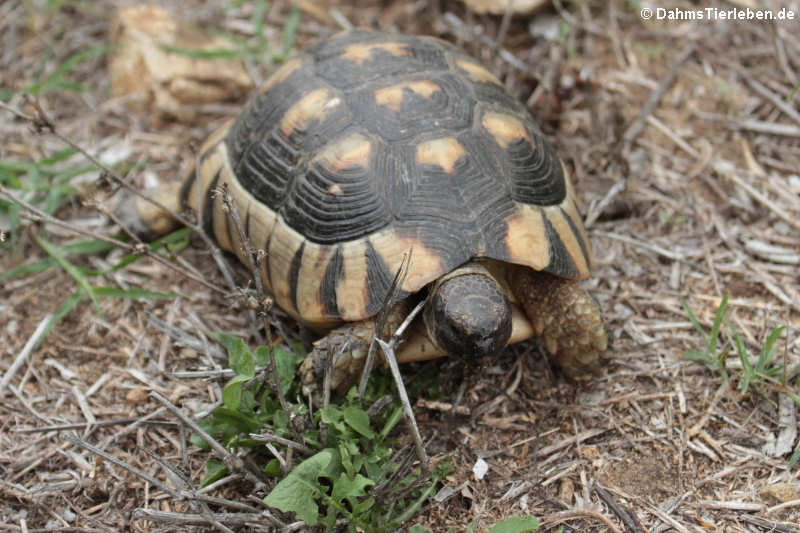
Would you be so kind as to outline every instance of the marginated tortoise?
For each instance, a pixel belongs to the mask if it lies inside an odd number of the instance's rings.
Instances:
[[[225,183],[234,200],[252,246],[267,252],[259,267],[262,280],[283,311],[323,335],[301,368],[306,386],[312,389],[329,357],[334,355],[333,386],[341,384],[360,369],[375,327],[375,319],[406,255],[410,253],[408,269],[383,335],[398,325],[414,302],[427,295],[426,308],[397,352],[399,361],[421,360],[449,354],[471,358],[496,354],[510,343],[537,336],[568,376],[595,369],[605,356],[607,340],[598,306],[578,282],[591,274],[592,254],[565,167],[530,115],[483,66],[448,43],[432,38],[358,30],[335,34],[285,63],[271,76],[239,116],[214,133],[201,148],[195,167],[181,184],[162,186],[155,196],[176,211],[190,206],[221,247],[244,259],[244,253],[230,216],[212,192]],[[174,225],[171,218],[139,201],[129,204],[130,215],[152,233],[163,233]]]

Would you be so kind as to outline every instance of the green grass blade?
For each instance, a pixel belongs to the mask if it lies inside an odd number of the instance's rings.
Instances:
[[[92,288],[94,293],[97,297],[108,297],[130,299],[173,299],[178,297],[178,294],[153,291],[142,289],[125,289],[114,287],[101,286]]]
[[[746,395],[750,384],[756,376],[749,359],[749,355],[745,346],[742,338],[735,327],[731,324],[727,325],[733,331],[737,352],[743,367],[741,387],[741,393]]]
[[[757,364],[756,368],[758,372],[766,372],[767,367],[774,358],[777,353],[777,349],[774,347],[777,341],[787,326],[780,326],[774,328],[763,345]]]
[[[288,16],[285,22],[283,32],[283,56],[286,57],[293,48],[295,43],[297,29],[301,18],[301,12],[299,8],[295,6]]]
[[[209,50],[201,49],[185,48],[171,45],[163,44],[161,48],[166,51],[182,55],[193,58],[206,59],[224,59],[239,58],[245,54],[240,50],[222,48]]]
[[[83,289],[79,287],[71,295],[61,302],[56,312],[47,323],[37,345],[41,343],[46,337],[56,324],[73,310],[84,296],[85,295]]]
[[[58,263],[79,285],[91,299],[99,315],[102,316],[102,311],[96,298],[92,287],[82,272],[65,258],[62,250],[58,247],[41,237],[35,237],[35,238],[40,247]]]
[[[716,355],[717,341],[719,331],[724,319],[728,303],[729,293],[726,292],[722,299],[719,307],[717,310],[710,334],[708,340],[709,351],[712,355]]]
[[[251,22],[258,40],[258,47],[269,49],[268,41],[264,32],[264,20],[268,5],[266,0],[257,0],[254,5],[251,18]]]
[[[431,480],[431,482],[422,492],[416,500],[406,507],[404,511],[396,517],[393,521],[398,527],[402,524],[411,519],[419,510],[422,506],[433,494],[436,490],[438,483],[438,478],[434,476]]]
[[[104,253],[115,247],[108,242],[94,239],[61,246],[65,256],[75,255],[94,255]],[[39,272],[49,269],[57,264],[56,259],[49,257],[32,264],[19,266],[0,275],[0,281],[10,279],[16,277]]]
[[[791,469],[794,464],[799,460],[800,460],[800,444],[799,442],[796,448],[787,465],[787,468]]]
[[[60,79],[81,63],[92,58],[106,54],[110,48],[108,45],[103,45],[82,51],[72,55],[66,61],[53,71],[50,75],[28,87],[25,91],[34,95],[50,89],[57,88],[60,83],[63,89],[67,83]]]
[[[701,336],[706,344],[708,344],[708,337],[703,327],[692,311],[691,309],[685,301],[681,302],[681,303],[685,313],[692,324]]]

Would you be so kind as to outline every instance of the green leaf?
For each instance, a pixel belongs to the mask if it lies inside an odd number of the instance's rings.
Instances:
[[[276,477],[281,474],[280,462],[275,458],[269,460],[263,469],[264,473],[269,476]]]
[[[228,353],[228,362],[229,366],[237,375],[244,376],[248,379],[255,377],[255,357],[245,342],[240,338],[224,333],[215,332],[211,335],[223,345]]]
[[[339,512],[344,512],[352,522],[355,514],[348,512],[346,507],[341,503],[346,499],[350,504],[350,508],[355,510],[359,503],[360,498],[366,496],[365,487],[374,485],[373,481],[357,473],[352,479],[345,473],[341,473],[338,479],[335,481],[331,497],[333,504],[329,506],[327,514],[323,522],[328,528],[332,528],[335,524],[337,516]]]
[[[222,400],[224,404],[231,409],[238,410],[242,402],[243,383],[252,378],[242,375],[237,375],[224,387],[222,395]]]
[[[371,439],[375,437],[375,433],[371,430],[369,418],[365,411],[355,406],[349,406],[344,410],[343,415],[345,421],[350,427],[363,436]]]
[[[206,474],[200,484],[200,489],[222,478],[227,472],[227,468],[222,461],[215,459],[209,459],[206,463]]]
[[[358,499],[366,495],[364,488],[375,485],[373,481],[357,473],[354,478],[350,479],[345,473],[341,473],[338,480],[334,484],[333,491],[331,496],[335,501],[340,502],[346,499],[354,506],[358,501]]]
[[[533,531],[537,531],[539,526],[537,517],[531,516],[518,516],[496,523],[489,531],[489,533],[523,533]]]
[[[294,381],[297,368],[304,358],[279,347],[273,347],[279,378],[284,394],[286,394]],[[270,362],[269,353],[271,347],[265,346],[259,346],[254,353],[256,362],[260,366],[269,366]]]
[[[285,512],[293,512],[309,526],[317,525],[319,516],[319,509],[315,500],[319,498],[324,494],[318,480],[322,477],[333,479],[339,467],[337,453],[331,449],[324,449],[301,463],[279,483],[275,487],[264,499],[265,504]]]
[[[343,416],[342,411],[335,407],[332,406],[325,409],[321,409],[317,412],[319,413],[321,422],[329,425],[336,429],[340,434],[348,434],[347,426],[342,421]]]

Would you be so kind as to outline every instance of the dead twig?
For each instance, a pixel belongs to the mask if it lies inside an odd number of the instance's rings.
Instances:
[[[403,411],[414,441],[418,457],[425,472],[429,471],[429,460],[423,444],[421,436],[402,378],[394,352],[397,337],[393,335],[392,340],[388,343],[376,337],[376,341],[381,348],[396,384],[399,396],[403,407]],[[416,307],[420,308],[422,303]]]
[[[2,185],[0,185],[0,196],[34,214],[40,220],[92,238],[106,242],[133,254],[144,255],[190,279],[195,281],[216,292],[226,294],[224,290],[195,275],[187,270],[166,260],[158,254],[154,252],[146,245],[135,245],[88,230],[80,228],[51,216],[17,197]]]
[[[53,316],[48,314],[42,319],[34,332],[28,340],[23,348],[19,353],[12,364],[4,374],[2,380],[0,380],[0,397],[5,389],[19,370],[27,360],[28,356],[39,343],[47,325]]]
[[[773,520],[766,519],[761,517],[748,514],[741,514],[730,518],[732,519],[737,519],[754,525],[768,532],[785,533],[800,533],[800,530]]]
[[[681,65],[695,50],[698,44],[694,41],[690,41],[684,47],[670,67],[666,74],[662,77],[657,87],[651,94],[644,106],[640,115],[626,131],[623,136],[624,141],[629,142],[633,140],[641,131],[647,118],[653,111],[666,91],[676,79]]]
[[[634,533],[645,533],[645,530],[641,526],[639,520],[626,509],[617,504],[612,495],[607,491],[596,483],[593,483],[592,488],[598,496],[617,516],[621,520],[628,530]]]
[[[612,533],[623,533],[608,517],[598,512],[588,509],[576,509],[567,511],[552,513],[544,516],[540,521],[540,527],[551,527],[568,521],[586,519],[588,518],[601,521]]]
[[[252,470],[243,459],[228,452],[225,448],[203,429],[191,418],[187,416],[179,409],[163,396],[155,391],[151,391],[149,395],[163,405],[186,425],[201,436],[209,445],[214,453],[226,466],[230,472],[241,472],[252,482],[258,487],[263,486],[263,482],[260,478],[261,473],[258,469]]]

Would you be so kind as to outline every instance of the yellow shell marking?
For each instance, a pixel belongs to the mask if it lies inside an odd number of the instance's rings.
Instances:
[[[510,262],[527,265],[537,270],[544,269],[550,262],[550,244],[547,238],[542,212],[538,207],[527,205],[518,205],[516,214],[508,218],[506,222],[508,227],[505,243],[509,253]]]
[[[493,137],[502,148],[507,149],[511,143],[520,139],[526,139],[532,146],[536,147],[531,141],[527,131],[523,123],[515,117],[501,113],[491,112],[486,112],[482,118],[482,125]]]
[[[455,139],[451,137],[447,137],[424,142],[417,146],[416,155],[416,160],[418,164],[431,164],[439,166],[447,173],[453,173],[456,164],[459,158],[466,154],[465,150],[461,144]]]
[[[341,99],[337,96],[331,94],[329,90],[322,88],[313,91],[309,93],[286,111],[280,123],[280,127],[284,135],[288,137],[294,130],[304,130],[312,119],[321,119],[332,109],[336,107],[341,103]]]
[[[444,273],[441,255],[425,246],[422,242],[416,239],[400,235],[392,229],[387,229],[370,236],[369,239],[375,249],[379,251],[380,255],[388,270],[394,274],[398,271],[406,254],[410,251],[411,255],[407,273],[401,288],[410,293],[414,293]]]
[[[334,172],[346,170],[358,166],[366,168],[369,166],[369,159],[371,151],[371,143],[367,138],[359,134],[354,134],[326,146],[322,149],[316,160],[321,163],[324,167]],[[330,193],[336,194],[335,190]]]
[[[404,90],[408,89],[426,98],[430,99],[433,94],[439,90],[439,86],[431,81],[422,80],[422,81],[409,82],[381,89],[375,91],[375,101],[377,105],[385,106],[397,112],[401,111],[404,95]]]
[[[481,83],[493,83],[498,85],[502,85],[499,79],[497,78],[483,67],[471,61],[464,59],[460,59],[456,61],[456,66],[465,72],[471,80]]]
[[[383,50],[395,56],[407,56],[411,54],[407,44],[401,43],[393,43],[364,44],[354,44],[345,48],[341,57],[359,64],[371,58],[374,50]]]
[[[343,320],[356,320],[364,318],[367,304],[367,287],[366,242],[364,238],[353,241],[345,242],[340,245],[341,249],[343,276],[335,287],[338,310]]]

